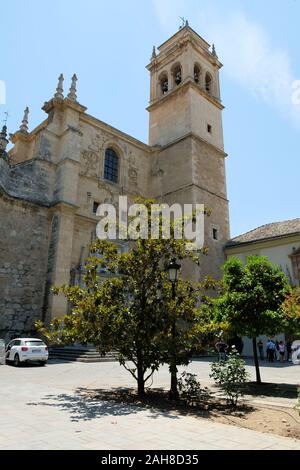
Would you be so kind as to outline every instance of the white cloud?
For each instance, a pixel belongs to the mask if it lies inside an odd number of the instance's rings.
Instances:
[[[293,90],[292,85],[295,79],[292,69],[290,58],[287,51],[277,48],[272,45],[271,39],[261,25],[250,20],[241,13],[236,13],[226,20],[210,26],[210,35],[218,45],[218,50],[225,67],[225,73],[259,99],[300,125],[300,108],[295,106],[292,101]]]
[[[201,6],[195,7],[190,1],[184,5],[181,0],[153,0],[156,11],[161,24],[168,34],[174,30],[174,21],[184,14],[193,13],[188,17],[193,19],[192,27],[209,41],[216,43],[219,58],[224,64],[224,73],[228,75],[230,79],[251,93],[258,100],[268,105],[300,127],[300,105],[293,104],[293,82],[298,78],[294,76],[288,51],[272,45],[272,39],[262,25],[248,18],[241,12],[230,12],[223,14],[206,6],[205,2],[201,2]]]

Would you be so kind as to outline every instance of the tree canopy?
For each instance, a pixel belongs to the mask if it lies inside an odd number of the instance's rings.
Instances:
[[[52,342],[65,344],[75,342],[92,343],[103,353],[113,350],[118,353],[119,361],[137,381],[139,394],[143,395],[146,381],[162,363],[169,363],[176,358],[176,365],[187,363],[192,350],[198,347],[206,327],[207,317],[202,315],[199,306],[199,294],[202,286],[180,278],[177,283],[175,299],[165,268],[174,257],[179,260],[188,260],[199,265],[202,252],[187,251],[185,239],[171,238],[147,239],[139,239],[131,243],[128,252],[119,252],[116,243],[106,240],[97,239],[91,247],[91,254],[85,265],[84,286],[63,286],[52,289],[56,295],[63,294],[68,298],[71,306],[70,313],[61,319],[54,319],[49,329],[38,322],[38,328]],[[174,338],[174,324],[177,332]]]
[[[224,264],[223,285],[224,290],[222,295],[217,299],[216,306],[216,319],[227,323],[232,332],[236,334],[250,337],[253,341],[253,346],[257,377],[257,381],[260,382],[260,378],[256,345],[256,337],[263,334],[272,336],[277,333],[283,332],[286,325],[286,315],[282,305],[290,289],[287,277],[278,266],[274,266],[266,257],[258,256],[248,256],[245,266],[239,259],[232,257]]]

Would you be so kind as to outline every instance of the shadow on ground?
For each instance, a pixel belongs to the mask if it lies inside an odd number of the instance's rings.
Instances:
[[[205,418],[211,418],[216,412],[225,415],[234,415],[241,418],[252,412],[252,407],[247,405],[243,405],[233,409],[221,403],[213,401],[208,403],[180,400],[176,402],[168,400],[167,393],[164,389],[153,389],[149,390],[144,398],[140,399],[137,395],[134,389],[115,388],[107,390],[105,389],[96,389],[78,388],[73,395],[68,393],[46,395],[42,401],[26,403],[29,406],[43,406],[57,408],[68,413],[71,421],[75,422],[92,420],[101,418],[106,416],[115,417],[137,414],[143,411],[148,411],[148,419],[156,419],[160,417],[166,417],[170,419],[180,419],[181,416],[191,416]]]
[[[279,383],[281,384],[275,383],[266,383],[258,384],[254,382],[247,383],[246,394],[255,397],[273,397],[295,399],[296,401],[297,395],[297,390],[298,386],[293,384]]]

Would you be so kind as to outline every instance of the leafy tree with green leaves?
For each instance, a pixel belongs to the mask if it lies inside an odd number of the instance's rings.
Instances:
[[[129,252],[119,253],[116,244],[107,240],[97,239],[91,249],[91,256],[87,259],[84,278],[85,286],[62,286],[53,290],[55,294],[64,294],[72,306],[71,313],[60,319],[54,319],[49,329],[37,322],[38,330],[51,341],[64,344],[76,342],[92,343],[103,353],[113,350],[117,352],[120,364],[126,368],[137,382],[139,397],[145,394],[145,384],[162,363],[173,364],[176,357],[176,366],[187,362],[192,349],[196,347],[201,336],[201,332],[205,330],[198,305],[198,286],[182,279],[177,282],[176,298],[173,299],[171,286],[165,268],[175,256],[179,261],[189,258],[192,262],[199,263],[201,254],[187,251],[185,240],[175,239],[171,232],[171,238],[139,239],[129,243]],[[176,342],[171,332],[175,321],[177,327]],[[153,201],[142,201],[149,209]],[[127,363],[133,363],[133,368]],[[100,274],[105,271],[105,276]]]
[[[227,323],[232,333],[252,338],[257,383],[261,383],[260,372],[257,351],[257,336],[264,334],[271,336],[284,330],[287,318],[282,305],[290,289],[287,277],[278,266],[274,266],[266,257],[258,256],[249,256],[245,265],[238,259],[234,257],[229,259],[225,264],[223,268],[223,293],[216,301],[216,320]]]
[[[286,326],[285,330],[291,334],[300,334],[300,288],[298,287],[291,290],[287,295],[285,300],[283,304],[283,308],[286,315]]]

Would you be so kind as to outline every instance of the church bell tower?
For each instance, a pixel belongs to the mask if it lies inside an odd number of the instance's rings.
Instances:
[[[208,255],[203,258],[201,270],[193,275],[194,280],[199,280],[205,274],[220,277],[220,268],[224,261],[224,246],[229,237],[229,222],[225,170],[225,158],[222,123],[222,106],[220,94],[219,71],[222,66],[216,53],[215,47],[210,45],[191,28],[187,21],[180,30],[160,46],[157,51],[153,48],[151,62],[147,67],[150,73],[150,101],[148,109],[149,113],[149,144],[158,149],[152,163],[152,185],[154,197],[169,204],[178,203],[182,204],[193,203],[204,204],[211,209],[211,216],[205,218],[205,246],[209,247]]]

